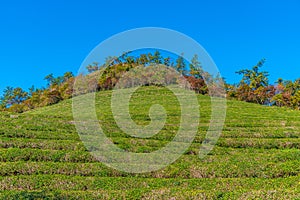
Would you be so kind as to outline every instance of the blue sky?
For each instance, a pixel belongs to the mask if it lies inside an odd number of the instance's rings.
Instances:
[[[68,70],[76,73],[84,59],[92,49],[102,41],[115,34],[130,29],[142,27],[162,27],[172,29],[183,33],[193,38],[203,46],[211,56],[217,65],[222,75],[231,83],[239,81],[240,77],[234,73],[238,69],[251,67],[263,57],[267,60],[264,69],[270,72],[270,79],[272,83],[279,77],[286,79],[295,79],[300,77],[300,0],[259,0],[255,1],[231,0],[221,0],[167,1],[113,1],[88,0],[82,1],[60,1],[56,0],[34,1],[30,0],[24,1],[18,0],[16,1],[2,1],[0,8],[0,59],[1,63],[0,84],[0,91],[9,86],[28,88],[32,85],[40,86],[47,85],[43,78],[48,74],[61,75]]]

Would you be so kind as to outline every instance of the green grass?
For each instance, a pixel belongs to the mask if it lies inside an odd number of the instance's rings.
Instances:
[[[200,106],[200,125],[194,141],[187,151],[174,163],[158,171],[139,174],[132,174],[115,170],[98,161],[90,155],[80,140],[75,128],[72,113],[72,100],[68,100],[52,106],[41,108],[15,116],[10,113],[0,113],[0,199],[240,199],[300,199],[300,112],[286,108],[268,107],[236,101],[227,101],[227,115],[222,135],[215,147],[204,159],[198,157],[199,149],[209,127],[211,106],[209,97],[198,95]],[[134,94],[130,103],[130,112],[133,119],[137,124],[146,125],[151,121],[148,115],[150,105],[158,103],[164,106],[168,115],[165,126],[158,134],[146,139],[131,137],[119,129],[112,115],[110,105],[111,91],[98,92],[96,96],[97,114],[99,121],[105,133],[117,146],[131,152],[146,153],[155,151],[163,147],[171,141],[178,130],[180,118],[180,108],[178,102],[171,92],[163,88],[149,87],[143,87]]]

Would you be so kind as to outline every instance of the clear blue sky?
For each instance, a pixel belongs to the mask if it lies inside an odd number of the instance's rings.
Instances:
[[[257,63],[262,57],[267,59],[264,69],[270,72],[270,79],[272,83],[279,77],[286,79],[294,79],[300,77],[300,0],[258,0],[254,1],[232,0],[224,0],[164,1],[160,0],[142,1],[102,1],[98,0],[72,1],[66,0],[62,1],[54,0],[37,1],[27,0],[28,1],[18,0],[14,1],[2,1],[0,8],[0,59],[1,63],[0,84],[0,92],[8,85],[28,88],[32,85],[41,86],[46,84],[43,78],[48,74],[61,75],[68,70],[76,73],[83,60],[93,48],[102,41],[115,34],[126,30],[141,27],[162,27],[177,30],[195,39],[205,48],[217,64],[222,75],[231,83],[239,81],[240,77],[233,72],[242,68],[250,67]]]

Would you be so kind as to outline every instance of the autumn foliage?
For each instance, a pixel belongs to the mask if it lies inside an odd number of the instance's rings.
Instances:
[[[48,84],[46,88],[40,88],[36,89],[33,87],[26,91],[18,87],[16,88],[8,87],[4,90],[4,94],[0,100],[0,110],[6,110],[16,112],[22,112],[39,107],[55,104],[63,100],[68,99],[75,95],[79,95],[104,90],[110,90],[117,86],[126,88],[144,85],[150,85],[163,86],[171,84],[181,84],[187,89],[193,90],[197,93],[204,95],[217,96],[265,105],[285,106],[296,109],[300,109],[300,78],[294,81],[284,80],[280,78],[274,85],[270,85],[268,81],[268,72],[260,71],[265,62],[264,58],[250,69],[245,69],[235,72],[242,76],[241,82],[235,84],[227,84],[221,76],[214,76],[203,70],[197,55],[192,58],[188,68],[182,54],[174,61],[169,57],[164,58],[159,51],[153,53],[143,54],[136,57],[132,56],[126,53],[119,57],[111,57],[107,58],[105,63],[100,67],[98,63],[94,63],[86,67],[88,74],[86,75],[81,74],[76,77],[70,72],[66,72],[63,76],[54,77],[51,73],[44,78]],[[164,66],[174,70],[180,77],[179,79],[174,73],[166,72],[159,66]],[[85,83],[83,87],[74,88],[75,81]],[[226,96],[222,93],[225,86]]]

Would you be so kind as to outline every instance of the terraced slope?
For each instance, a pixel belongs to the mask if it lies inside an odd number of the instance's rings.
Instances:
[[[236,101],[228,101],[227,117],[222,135],[213,151],[201,161],[198,156],[199,147],[205,136],[210,121],[210,97],[198,95],[201,116],[199,131],[191,147],[173,164],[161,170],[149,173],[139,174],[132,174],[118,171],[110,168],[99,162],[89,154],[80,140],[75,128],[71,109],[72,101],[68,100],[56,105],[42,108],[19,115],[13,115],[9,113],[0,113],[0,199],[124,199],[253,199],[257,198],[266,199],[300,199],[300,112],[282,108],[268,107]],[[149,122],[148,109],[152,104],[159,103],[165,107],[169,116],[165,126],[160,133],[148,139],[140,139],[129,137],[118,128],[111,113],[110,104],[110,91],[97,93],[97,114],[101,125],[106,133],[116,145],[128,151],[139,152],[151,152],[165,146],[176,134],[180,117],[180,108],[176,99],[170,92],[162,88],[144,87],[134,94],[131,100],[131,114],[136,123],[145,125]]]

